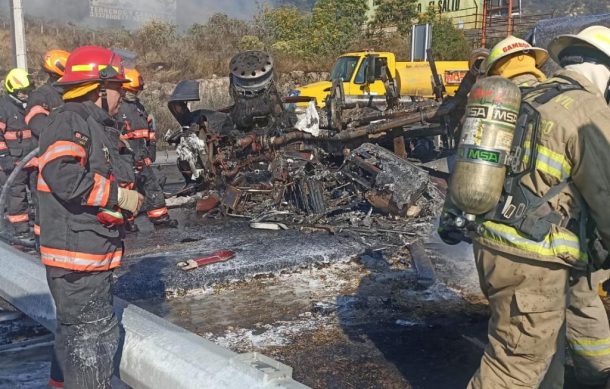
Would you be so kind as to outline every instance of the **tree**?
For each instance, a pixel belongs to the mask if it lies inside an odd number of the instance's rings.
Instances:
[[[465,37],[463,31],[454,27],[453,22],[449,19],[445,18],[441,18],[434,23],[433,22],[432,35],[432,51],[436,60],[463,60],[468,58],[471,50],[470,44]]]
[[[265,41],[270,41],[271,43],[280,42],[295,42],[303,38],[308,22],[306,18],[298,9],[293,6],[288,6],[270,9],[268,8],[263,8],[255,18],[256,23],[261,31]]]
[[[243,36],[251,34],[249,25],[244,21],[228,17],[226,14],[216,13],[210,17],[206,24],[193,24],[187,31],[186,36],[197,50],[204,52],[208,55],[215,55],[220,51],[231,52],[237,49]],[[219,37],[222,37],[222,43],[219,42]]]
[[[351,43],[358,40],[362,34],[364,24],[366,20],[365,14],[368,8],[367,0],[317,0],[315,5],[312,11],[311,20],[309,24],[309,39],[304,43],[309,53],[313,55],[335,55],[347,49]]]
[[[415,0],[378,0],[374,18],[369,23],[369,28],[373,31],[379,31],[388,27],[396,27],[399,33],[403,36],[408,35],[415,19],[417,15]]]
[[[436,14],[434,8],[430,7],[426,13],[420,15],[419,23],[430,23],[432,26],[432,40],[431,47],[435,60],[463,60],[468,58],[471,50],[470,45],[464,34],[463,30],[456,28],[453,24],[452,20]]]
[[[136,38],[142,51],[154,51],[162,48],[171,46],[177,39],[177,34],[175,25],[159,21],[152,21],[143,25],[136,33]]]

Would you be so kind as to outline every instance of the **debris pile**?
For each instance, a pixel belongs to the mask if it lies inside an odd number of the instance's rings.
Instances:
[[[248,218],[252,228],[281,230],[291,228],[310,231],[317,230],[332,233],[348,233],[371,245],[386,244],[400,246],[412,241],[422,227],[429,225],[443,203],[443,195],[423,169],[377,145],[366,143],[350,153],[339,166],[327,155],[321,158],[309,153],[289,151],[277,153],[265,170],[244,172],[240,185],[228,185],[218,199],[215,192],[206,193],[197,203],[197,209],[207,217],[222,217],[226,216]]]
[[[381,99],[349,99],[341,93],[331,93],[325,111],[319,111],[309,99],[301,96],[281,98],[277,92],[272,59],[268,54],[254,51],[238,54],[230,63],[230,93],[234,100],[233,106],[217,111],[203,109],[191,112],[187,103],[199,99],[198,83],[186,80],[178,84],[167,105],[182,127],[166,136],[168,142],[175,144],[178,154],[178,166],[187,183],[186,194],[204,190],[206,194],[197,203],[197,210],[209,216],[224,215],[250,218],[252,228],[281,229],[287,228],[320,229],[332,232],[351,230],[359,236],[380,236],[388,243],[404,244],[404,236],[413,235],[413,226],[407,228],[408,221],[431,218],[442,203],[442,195],[432,182],[428,173],[416,163],[444,156],[450,151],[442,141],[447,135],[443,126],[433,123],[441,114],[438,102],[427,100],[407,103]]]

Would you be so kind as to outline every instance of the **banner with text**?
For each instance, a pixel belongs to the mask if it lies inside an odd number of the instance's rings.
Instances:
[[[176,16],[176,0],[160,0],[132,1],[110,0],[89,0],[90,17],[114,20],[125,20],[141,22],[152,20],[159,20],[175,22]]]

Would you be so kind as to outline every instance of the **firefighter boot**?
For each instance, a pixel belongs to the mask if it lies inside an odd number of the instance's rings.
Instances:
[[[14,229],[14,234],[17,239],[31,240],[34,236],[30,230],[29,223],[25,222],[26,223],[18,223],[13,225]]]
[[[170,228],[177,228],[179,222],[175,219],[169,218],[171,217],[167,214],[157,218],[150,218],[150,220],[153,224],[155,227],[159,227],[161,228],[165,227]]]
[[[125,231],[129,233],[135,233],[139,232],[139,228],[136,224],[134,220],[126,220],[125,223]]]

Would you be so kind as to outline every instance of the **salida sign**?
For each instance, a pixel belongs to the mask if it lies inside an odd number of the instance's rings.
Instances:
[[[483,0],[418,0],[417,4],[417,8],[418,12],[426,12],[430,7],[434,8],[436,12],[443,13],[449,13],[462,11],[469,10],[475,11],[477,8],[482,11]]]
[[[481,28],[480,17],[476,16],[482,13],[483,5],[483,0],[417,0],[417,11],[421,13],[429,11],[428,10],[430,6],[438,13],[451,19],[456,27],[466,29]]]

